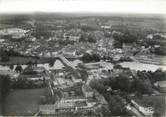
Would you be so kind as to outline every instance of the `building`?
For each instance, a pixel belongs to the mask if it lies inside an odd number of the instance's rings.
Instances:
[[[0,30],[0,35],[6,37],[4,36],[8,36],[12,38],[10,39],[20,39],[27,36],[28,35],[30,34],[27,34],[31,31],[27,30],[24,30],[20,28],[8,28],[6,29]]]
[[[153,84],[158,88],[160,92],[165,93],[166,93],[166,81],[159,81]]]
[[[63,35],[64,39],[64,40],[68,40],[76,42],[78,42],[80,38],[80,36],[76,36],[71,34],[66,33]]]
[[[24,78],[30,81],[44,81],[45,79],[45,77],[41,75],[37,74],[33,75],[22,75],[22,74],[18,77],[20,78]]]
[[[123,45],[123,50],[124,48],[127,52],[128,49],[128,51],[132,49],[133,47],[133,43],[123,43],[122,47]]]
[[[31,81],[45,81],[43,80],[48,79],[48,75],[44,67],[29,66],[27,67],[23,70],[22,74],[20,74],[19,78],[24,78]]]
[[[113,61],[116,61],[114,62],[121,60],[119,59],[123,56],[119,54],[115,54],[117,55],[113,56]]]
[[[93,92],[92,88],[86,85],[83,85],[82,88],[83,95],[87,98],[92,98],[94,96],[94,92]]]
[[[46,114],[47,115],[51,114],[55,114],[55,105],[53,104],[46,104],[44,105],[40,105],[39,108],[39,112],[42,114]]]
[[[41,74],[46,72],[45,68],[43,67],[29,66],[28,66],[24,69],[23,74],[32,73]]]
[[[131,100],[131,102],[134,106],[137,110],[138,108],[138,112],[139,111],[147,117],[151,117],[153,115],[154,111],[153,107],[148,106],[150,107],[145,107],[141,105],[140,105],[136,102],[133,100]]]
[[[5,40],[6,39],[0,39],[0,43],[3,43]]]
[[[56,114],[63,113],[63,114],[67,112],[74,113],[81,111],[91,110],[91,107],[95,106],[93,105],[95,104],[91,104],[87,102],[87,99],[83,98],[71,98],[69,99],[65,98],[67,99],[63,99],[58,102],[54,104],[50,104],[42,105],[39,106],[39,110],[41,114],[46,114],[46,115],[50,114],[54,114],[54,115]]]
[[[111,30],[111,25],[105,25],[101,26],[102,29],[107,30]]]
[[[7,75],[11,77],[12,78],[17,78],[19,75],[20,74],[10,70],[1,70],[0,68],[0,75]]]

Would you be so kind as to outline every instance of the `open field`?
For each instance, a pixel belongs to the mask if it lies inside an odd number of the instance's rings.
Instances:
[[[40,99],[41,98],[39,97],[43,95],[45,89],[26,89],[24,90],[13,90],[6,99],[5,106],[5,110],[4,114],[7,115],[17,115],[15,116],[22,115],[32,115],[37,111]]]

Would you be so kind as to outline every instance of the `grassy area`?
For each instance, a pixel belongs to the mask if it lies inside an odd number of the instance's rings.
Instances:
[[[39,63],[45,63],[49,61],[51,59],[47,58],[43,58],[31,57],[10,57],[10,60],[6,62],[4,62],[0,61],[0,65],[6,65],[17,64],[21,65],[24,64],[28,64],[29,62],[36,63],[36,62]]]
[[[22,115],[33,115],[37,110],[39,105],[40,97],[41,96],[42,96],[45,90],[46,89],[27,89],[23,90],[13,90],[6,99],[5,106],[5,115],[17,115],[15,116]]]

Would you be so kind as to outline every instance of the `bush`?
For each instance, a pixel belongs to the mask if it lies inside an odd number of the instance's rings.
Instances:
[[[85,53],[81,58],[82,61],[86,63],[94,61],[95,62],[99,62],[101,58],[100,55],[96,54],[93,54]]]

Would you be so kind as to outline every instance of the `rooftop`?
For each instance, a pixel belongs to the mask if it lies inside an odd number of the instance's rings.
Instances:
[[[87,92],[93,92],[92,88],[86,85],[83,85],[82,88]]]

